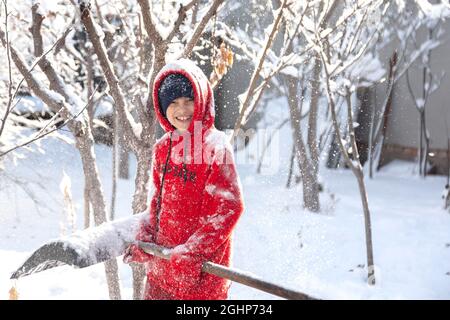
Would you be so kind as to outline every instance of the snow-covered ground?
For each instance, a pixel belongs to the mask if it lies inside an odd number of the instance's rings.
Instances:
[[[234,234],[234,267],[252,273],[270,281],[325,299],[450,299],[450,214],[442,209],[441,192],[445,183],[445,177],[428,177],[424,180],[413,175],[410,163],[393,163],[378,173],[375,179],[367,181],[370,206],[372,215],[376,286],[367,286],[367,275],[363,215],[356,181],[350,171],[321,169],[321,177],[326,189],[321,195],[322,213],[316,214],[304,211],[301,204],[301,185],[286,190],[287,160],[290,152],[289,129],[285,126],[275,144],[276,167],[267,169],[258,176],[254,165],[237,162],[244,191],[245,211]],[[59,187],[64,172],[70,177],[73,200],[77,214],[77,228],[82,229],[83,196],[83,180],[80,160],[74,148],[57,140],[47,140],[42,144],[45,154],[34,153],[16,167],[9,165],[7,172],[10,177],[28,182],[25,190],[41,201],[37,205],[26,196],[25,191],[11,184],[8,177],[0,176],[0,299],[6,299],[13,283],[8,277],[40,244],[71,230],[64,209],[63,196]],[[16,284],[21,299],[109,299],[102,264],[83,269],[74,269],[68,266],[60,267],[20,279]],[[119,180],[117,215],[123,217],[131,214],[131,204],[134,180]],[[96,151],[107,199],[111,192],[111,151],[104,146],[97,146]],[[234,283],[230,291],[230,299],[276,299],[277,297]],[[132,293],[130,268],[118,259],[123,299],[131,299]],[[135,163],[132,158],[130,171],[134,173]]]

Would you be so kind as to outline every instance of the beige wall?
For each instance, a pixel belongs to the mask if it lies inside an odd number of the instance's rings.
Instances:
[[[447,74],[443,79],[439,88],[430,96],[426,105],[426,121],[431,139],[431,148],[443,149],[447,148],[446,120],[450,127],[450,41],[448,41],[450,33],[450,22],[446,21],[443,26],[445,32],[442,38],[443,44],[432,51],[432,71],[436,77],[440,77],[443,70]],[[406,76],[403,76],[397,83],[394,89],[394,96],[391,115],[387,135],[387,143],[394,144],[410,147],[415,147],[418,145],[419,127],[418,113],[412,98],[408,90],[406,83]],[[417,63],[410,70],[410,79],[416,96],[422,96],[422,72]],[[425,39],[426,35],[425,30],[421,30],[420,39]],[[380,87],[377,92],[379,97],[382,97],[382,90]]]

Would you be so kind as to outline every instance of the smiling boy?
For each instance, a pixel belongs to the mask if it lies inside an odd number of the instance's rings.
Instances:
[[[214,127],[214,99],[210,83],[201,70],[191,60],[181,59],[165,66],[156,76],[153,88],[154,111],[166,134],[156,142],[153,151],[152,173],[155,190],[150,204],[150,218],[142,223],[136,239],[142,241],[153,242],[171,249],[171,257],[169,261],[147,254],[133,244],[123,258],[126,263],[133,262],[146,264],[147,280],[145,291],[145,299],[226,299],[230,284],[229,280],[202,272],[202,263],[209,261],[229,267],[231,261],[231,234],[244,208],[241,186],[233,158],[233,151],[225,134]]]

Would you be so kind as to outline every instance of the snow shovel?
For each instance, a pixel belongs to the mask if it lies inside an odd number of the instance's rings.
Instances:
[[[164,259],[170,259],[170,250],[152,243],[134,242],[134,236],[141,220],[148,218],[148,212],[136,215],[106,223],[96,227],[77,232],[69,236],[54,240],[45,244],[38,249],[12,274],[11,279],[16,279],[62,265],[70,265],[77,268],[83,268],[121,256],[130,243],[135,243],[148,253]],[[316,299],[308,295],[266,281],[244,272],[210,262],[205,262],[202,268],[203,272],[208,273],[240,283],[283,298],[297,300]]]
[[[268,282],[257,277],[247,272],[243,272],[233,268],[227,267],[211,262],[205,262],[202,267],[202,271],[211,274],[263,291],[290,300],[317,300],[317,299],[303,293],[289,289],[285,287]],[[170,261],[170,249],[151,243],[137,241],[136,244],[145,252]]]

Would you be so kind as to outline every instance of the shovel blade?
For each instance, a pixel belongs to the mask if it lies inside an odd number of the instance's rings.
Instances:
[[[39,248],[12,274],[11,279],[15,279],[63,265],[68,265],[78,268],[83,268],[107,261],[122,255],[127,246],[133,241],[141,220],[148,218],[148,213],[142,213],[125,218],[105,223],[99,226],[79,231],[69,236],[54,240],[43,245]]]

